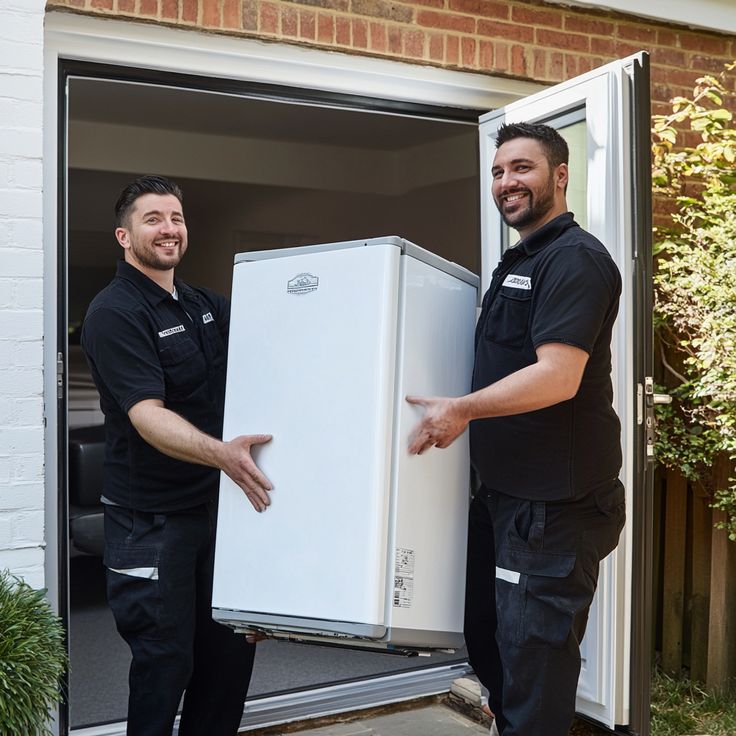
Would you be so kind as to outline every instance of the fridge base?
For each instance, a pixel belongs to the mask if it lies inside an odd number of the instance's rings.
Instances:
[[[417,629],[394,628],[370,624],[289,617],[244,611],[213,609],[213,619],[240,632],[258,631],[271,638],[360,649],[383,650],[392,653],[408,655],[428,653],[433,650],[447,652],[461,648],[464,644],[463,632],[432,631]]]

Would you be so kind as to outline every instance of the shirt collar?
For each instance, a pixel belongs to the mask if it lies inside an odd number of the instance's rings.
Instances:
[[[528,256],[532,256],[539,252],[554,241],[568,229],[577,225],[572,212],[566,212],[554,218],[533,232],[518,243],[516,247],[523,251]]]
[[[116,276],[124,279],[130,282],[138,288],[150,304],[155,306],[167,298],[172,298],[171,293],[164,289],[138,269],[122,259],[117,262],[117,269]],[[177,279],[176,284],[180,294],[182,290]]]

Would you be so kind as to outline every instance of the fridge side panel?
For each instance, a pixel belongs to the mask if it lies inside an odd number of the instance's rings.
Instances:
[[[254,459],[274,485],[271,507],[261,514],[254,511],[240,489],[227,476],[222,475],[217,536],[213,608],[383,625],[390,462],[398,291],[399,248],[389,245],[272,259],[235,265],[224,433],[225,439],[249,433],[272,433],[272,442],[254,450]]]
[[[436,396],[456,396],[469,393],[471,385],[477,288],[407,255],[402,260],[402,301],[399,332],[404,335],[398,358],[396,424],[394,453],[395,513],[390,552],[393,556],[389,573],[394,578],[387,603],[392,630],[399,637],[399,630],[457,633],[455,646],[462,646],[468,505],[469,501],[469,453],[467,432],[446,449],[432,449],[420,456],[410,456],[407,450],[410,432],[423,414],[423,408],[405,402],[405,395]]]

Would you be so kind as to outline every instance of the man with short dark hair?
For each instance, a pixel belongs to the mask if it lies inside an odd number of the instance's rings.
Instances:
[[[492,171],[492,195],[504,221],[520,233],[520,242],[505,252],[485,296],[477,326],[472,393],[458,398],[407,397],[427,410],[410,439],[410,453],[421,453],[432,447],[448,447],[469,425],[472,462],[482,485],[470,505],[465,634],[471,665],[486,688],[495,717],[494,728],[503,736],[566,736],[573,720],[582,640],[597,581],[600,561],[616,547],[624,521],[624,489],[617,477],[621,466],[620,423],[612,407],[610,343],[622,285],[618,269],[602,243],[579,227],[567,210],[568,146],[558,132],[546,125],[521,123],[500,126]]]
[[[267,435],[239,436],[227,442],[221,441],[230,303],[209,289],[194,287],[174,278],[174,272],[188,246],[181,191],[175,183],[158,176],[144,176],[127,185],[116,204],[116,238],[125,252],[112,282],[95,297],[88,310],[82,330],[82,343],[98,391],[105,420],[106,446],[103,492],[108,599],[119,631],[132,650],[127,733],[133,736],[170,736],[182,694],[184,698],[179,736],[231,736],[237,732],[253,665],[254,644],[211,619],[211,604],[217,493],[221,469],[240,486],[257,512],[267,509],[271,485],[252,460],[250,447],[271,440]]]

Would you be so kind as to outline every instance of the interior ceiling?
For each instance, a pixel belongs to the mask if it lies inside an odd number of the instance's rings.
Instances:
[[[73,77],[70,81],[71,88],[69,116],[72,121],[77,120],[193,132],[206,131],[211,134],[281,141],[298,141],[324,145],[357,146],[368,149],[391,151],[433,142],[457,135],[468,134],[468,124],[370,112],[249,98],[233,95],[143,84]],[[335,124],[337,114],[340,125]]]

